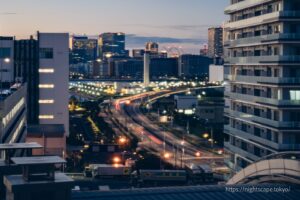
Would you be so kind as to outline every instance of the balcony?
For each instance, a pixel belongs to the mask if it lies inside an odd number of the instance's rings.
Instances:
[[[284,33],[280,33],[278,34],[274,34],[264,35],[252,37],[245,38],[241,38],[234,40],[229,40],[224,42],[224,46],[228,47],[229,48],[234,48],[242,46],[250,46],[260,44],[265,44],[269,42],[277,41],[281,40],[280,41],[284,40],[289,41],[300,40],[300,34]]]
[[[254,96],[253,95],[236,93],[232,92],[226,92],[225,90],[225,98],[226,96],[234,100],[239,100],[247,102],[256,103],[264,105],[283,106],[294,106],[299,107],[300,103],[300,100],[281,100],[270,98]]]
[[[288,55],[286,56],[257,56],[239,57],[231,57],[225,58],[225,62],[226,64],[237,65],[246,65],[244,64],[250,65],[254,65],[272,63],[299,63],[300,65],[300,56],[298,55]]]
[[[225,109],[225,112],[229,114],[231,116],[236,118],[240,118],[244,120],[249,121],[267,126],[271,126],[277,128],[300,128],[300,122],[284,121],[277,121],[270,119],[246,113],[235,111],[229,109]]]
[[[258,145],[263,144],[267,147],[269,147],[278,150],[280,149],[280,144],[273,142],[269,140],[265,139],[261,137],[256,136],[250,133],[242,131],[243,130],[236,129],[232,127],[229,125],[225,125],[224,128],[224,132],[227,134],[233,135],[234,136],[241,137],[246,140],[254,142],[255,143],[256,141]]]
[[[250,83],[263,83],[280,84],[292,84],[292,85],[296,84],[300,84],[300,78],[290,78],[286,77],[282,78],[283,77],[276,77],[258,76],[252,76],[234,75],[227,75],[227,79],[231,81],[237,82]]]
[[[235,21],[230,21],[226,23],[224,27],[228,30],[232,30],[244,28],[252,26],[255,26],[263,24],[267,24],[278,21],[281,19],[285,19],[286,20],[290,18],[290,19],[297,18],[297,19],[300,18],[300,11],[281,11],[277,12],[274,12],[262,15],[249,18],[241,20]]]
[[[238,147],[233,145],[228,142],[224,142],[224,148],[227,149],[232,152],[252,161],[258,160],[259,158],[260,157],[256,156],[253,154]]]
[[[237,3],[233,4],[225,8],[225,14],[228,14],[236,12],[240,10],[241,10],[251,7],[259,5],[270,2],[274,1],[272,0],[246,0],[248,1],[244,1]]]

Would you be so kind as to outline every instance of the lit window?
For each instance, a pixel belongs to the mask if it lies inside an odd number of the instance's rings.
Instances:
[[[39,88],[54,88],[54,84],[39,84]]]
[[[48,99],[49,100],[46,99],[44,100],[39,100],[39,103],[42,104],[53,104],[54,102],[54,100]]]
[[[300,100],[300,90],[290,90],[290,100]]]
[[[52,115],[39,115],[39,119],[54,119],[54,116]]]
[[[54,73],[54,69],[50,68],[40,68],[39,71],[39,73]]]

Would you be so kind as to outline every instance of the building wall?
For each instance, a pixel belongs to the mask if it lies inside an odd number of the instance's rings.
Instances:
[[[176,58],[151,58],[150,65],[150,77],[155,77],[164,76],[173,77],[178,75],[178,59]]]
[[[216,65],[210,65],[209,68],[209,82],[220,82],[224,81],[224,66]]]
[[[39,101],[45,101],[50,100],[50,102],[39,103],[39,124],[64,124],[67,136],[69,133],[69,123],[68,102],[69,92],[68,94],[69,60],[69,35],[66,33],[40,33],[38,34],[40,53],[39,70],[47,69],[51,69],[51,72],[40,72],[39,81]],[[42,57],[42,53],[44,49],[52,50],[53,56],[50,55],[47,59]]]
[[[15,70],[15,77],[21,81],[27,83],[27,124],[36,124],[40,121],[38,119],[39,111],[39,106],[38,102],[39,96],[39,87],[38,89],[39,81],[39,70],[38,72],[39,64],[38,41],[32,38],[28,40],[15,40],[14,48]]]
[[[192,109],[197,107],[197,97],[195,96],[187,96],[175,95],[174,100],[175,98],[176,109],[180,110],[183,109]]]
[[[25,130],[26,124],[26,84],[25,84],[19,88],[15,91],[9,96],[2,100],[0,100],[0,143],[11,143],[24,141],[25,137],[26,129]]]
[[[208,56],[213,58],[216,57],[222,57],[223,55],[223,28],[221,27],[217,27],[213,28],[210,28],[208,31]]]
[[[180,56],[179,61],[180,61],[179,68],[179,73],[181,73],[181,76],[186,76],[190,77],[199,76],[207,76],[209,72],[209,65],[213,63],[213,59],[205,56],[197,55],[189,55],[188,54]]]
[[[14,80],[14,66],[13,62],[14,56],[14,38],[12,37],[0,37],[0,76],[1,82],[13,82]],[[9,62],[5,62],[5,59],[9,59]]]
[[[295,14],[300,12],[300,2],[287,0],[261,1],[255,2],[250,0],[246,0],[241,2],[230,5],[224,11],[230,15],[230,22],[225,25],[226,46],[225,77],[230,83],[225,92],[226,100],[226,107],[225,111],[226,115],[229,119],[229,124],[225,126],[224,131],[229,136],[229,140],[225,142],[225,148],[230,157],[226,162],[233,170],[237,171],[255,161],[267,155],[282,151],[300,151],[300,81],[297,76],[300,72],[299,66],[300,62],[300,47],[299,43],[300,39],[299,35],[300,33],[299,16]]]
[[[30,143],[31,142],[35,142],[39,144],[44,147],[41,149],[37,149],[33,150],[33,155],[55,155],[63,157],[67,154],[65,154],[66,146],[66,137],[60,138],[62,137],[52,137],[48,138],[40,137],[27,137],[26,140],[26,142]]]

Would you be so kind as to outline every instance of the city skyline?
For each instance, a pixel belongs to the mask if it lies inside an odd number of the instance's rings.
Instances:
[[[29,0],[25,2],[18,0],[13,0],[2,3],[2,8],[0,11],[1,17],[0,21],[1,27],[0,29],[1,35],[14,35],[18,38],[28,38],[30,34],[38,30],[42,32],[68,32],[71,34],[85,34],[93,37],[105,32],[123,32],[127,34],[126,42],[129,49],[142,47],[146,41],[155,41],[161,43],[163,48],[171,45],[182,46],[186,53],[198,53],[202,45],[207,42],[207,29],[212,26],[218,26],[222,24],[226,18],[221,9],[229,3],[226,1],[216,4],[206,0],[189,0],[189,3],[178,0],[167,0],[162,2],[158,0],[149,2],[145,0],[140,1],[134,0],[123,1],[119,0],[110,1],[106,0],[97,1],[93,0],[88,0],[89,4],[78,0],[69,0],[62,2],[56,0],[39,2],[36,0]],[[215,17],[206,17],[211,15],[213,11]],[[94,5],[89,7],[88,5]]]

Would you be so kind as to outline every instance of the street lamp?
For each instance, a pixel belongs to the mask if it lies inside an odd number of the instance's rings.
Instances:
[[[6,63],[10,63],[10,58],[5,58],[4,61]]]
[[[200,157],[201,155],[201,153],[200,152],[196,152],[195,155],[196,157]]]
[[[165,153],[164,156],[165,159],[168,159],[172,156],[168,153]]]
[[[119,137],[119,143],[121,144],[125,144],[127,140],[126,139],[125,137],[121,137],[120,139]]]
[[[113,162],[116,164],[120,163],[121,161],[121,159],[120,158],[116,156],[116,157],[113,158]]]

